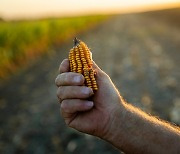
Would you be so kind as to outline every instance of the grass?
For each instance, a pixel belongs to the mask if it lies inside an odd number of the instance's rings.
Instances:
[[[81,31],[83,31],[106,19],[108,16],[86,16],[82,17],[63,18],[55,19],[49,19],[29,21],[12,21],[10,22],[0,21],[0,79],[7,78],[8,75],[14,72],[23,65],[27,64],[31,60],[41,55],[49,50],[53,45],[62,43],[69,38]]]

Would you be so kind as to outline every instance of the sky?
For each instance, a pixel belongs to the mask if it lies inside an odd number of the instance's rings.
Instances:
[[[180,6],[180,0],[0,0],[0,17],[2,17],[5,19],[27,18],[51,17],[52,16],[65,16],[82,15],[100,13],[98,14],[111,13],[117,13],[146,10],[154,8],[158,6],[161,7],[173,7]]]

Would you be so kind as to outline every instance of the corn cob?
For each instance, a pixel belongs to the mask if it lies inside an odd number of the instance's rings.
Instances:
[[[74,47],[72,49],[71,48],[69,53],[70,71],[73,72],[80,73],[84,76],[85,80],[85,82],[84,84],[88,87],[93,89],[93,91],[97,91],[98,89],[97,83],[95,77],[95,72],[92,67],[93,63],[92,64],[92,59],[90,54],[90,50],[85,43],[81,41],[76,38],[74,40]]]

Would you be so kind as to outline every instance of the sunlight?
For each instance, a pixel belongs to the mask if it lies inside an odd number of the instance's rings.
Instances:
[[[83,1],[85,0],[77,0],[79,1],[69,0],[65,1],[61,0],[51,0],[53,1],[45,0],[25,0],[27,1],[21,0],[1,0],[0,3],[0,16],[7,19],[20,18],[34,18],[50,16],[66,16],[77,15],[82,14],[80,15],[91,14],[95,14],[100,13],[98,14],[107,13],[117,13],[148,10],[155,8],[162,8],[175,7],[180,6],[179,3],[180,4],[179,0],[145,0],[147,1],[141,0],[127,0],[129,1],[124,0],[118,1],[120,0],[105,0],[101,1],[89,0]]]

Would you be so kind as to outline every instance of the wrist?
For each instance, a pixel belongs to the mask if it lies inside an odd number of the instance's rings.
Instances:
[[[125,133],[123,129],[124,122],[126,121],[126,116],[128,111],[126,106],[122,99],[120,99],[117,106],[114,109],[110,116],[110,120],[109,121],[107,130],[105,134],[102,138],[103,139],[109,142],[118,148],[120,148],[121,149],[123,145],[124,142],[123,135],[124,137]]]

